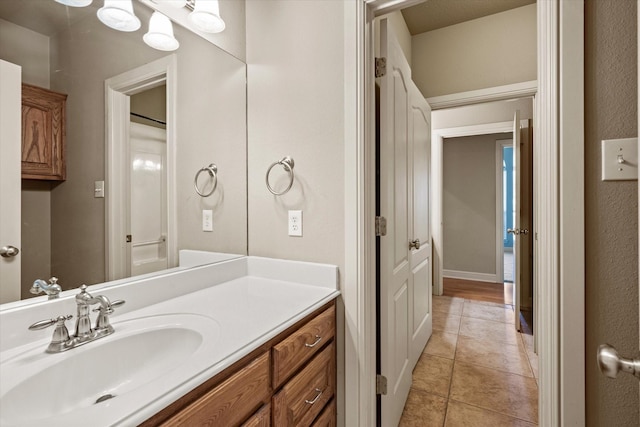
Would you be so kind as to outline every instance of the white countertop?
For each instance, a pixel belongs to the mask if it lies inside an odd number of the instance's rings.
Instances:
[[[112,315],[111,322],[116,330],[114,334],[100,340],[117,339],[120,322],[124,331],[128,320],[155,315],[188,313],[212,318],[219,326],[213,333],[217,334],[214,345],[207,347],[206,357],[190,360],[189,366],[172,371],[131,392],[132,399],[116,398],[49,419],[41,419],[21,425],[71,425],[85,423],[90,416],[92,425],[119,426],[130,426],[144,421],[196,387],[234,363],[315,310],[337,297],[337,267],[333,266],[249,257],[175,273],[165,284],[160,278],[153,278],[135,287],[111,289],[103,288],[104,292],[88,290],[94,294],[108,293],[111,299],[125,299],[132,310]],[[43,353],[52,332],[50,328],[43,338],[24,343],[14,339],[18,345],[4,349],[0,355],[0,368],[4,361],[35,347],[41,347]],[[140,290],[169,295],[164,299],[146,305],[133,303],[132,299],[140,295]],[[36,314],[32,312],[18,334],[32,334],[26,328],[31,323],[54,315]],[[0,321],[3,315],[15,325],[19,319],[26,320],[25,313],[0,313]],[[2,396],[9,391],[0,375],[0,412],[2,409]],[[63,353],[44,357],[63,357],[93,344],[89,343],[85,346]],[[177,296],[175,287],[187,289],[189,293]],[[69,381],[82,373],[69,372]],[[4,340],[5,329],[0,323],[0,333]],[[191,288],[181,281],[191,281]],[[197,285],[207,282],[211,285]]]

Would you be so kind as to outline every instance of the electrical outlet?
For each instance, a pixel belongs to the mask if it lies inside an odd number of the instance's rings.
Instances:
[[[213,217],[212,210],[203,210],[202,213],[202,227],[203,231],[207,231],[209,232],[213,231]]]
[[[289,210],[288,213],[288,236],[302,236],[302,211],[298,210]]]

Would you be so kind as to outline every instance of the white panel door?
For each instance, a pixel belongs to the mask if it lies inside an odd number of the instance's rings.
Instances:
[[[0,249],[4,249],[3,254],[0,258],[0,303],[10,302],[20,299],[21,268],[21,256],[19,252],[14,256],[15,249],[20,250],[21,246],[21,67],[0,59],[0,189],[0,211],[2,215],[0,222]]]
[[[164,129],[158,128],[136,123],[130,123],[130,157],[131,163],[130,176],[131,180],[130,187],[130,233],[131,237],[130,262],[130,275],[135,276],[168,268],[167,249],[167,206],[166,133]]]
[[[379,314],[380,328],[380,373],[387,378],[387,393],[381,396],[381,426],[394,426],[398,425],[411,384],[413,367],[410,363],[410,353],[412,322],[410,318],[410,291],[412,279],[409,244],[408,240],[410,225],[408,208],[410,201],[410,194],[408,144],[409,132],[408,127],[409,105],[410,69],[397,41],[388,27],[386,20],[382,20],[380,27],[380,42],[381,56],[386,58],[386,75],[379,80],[380,88],[380,173],[379,180],[380,214],[387,219],[387,235],[380,238],[380,310]]]
[[[514,178],[513,198],[514,208],[513,234],[514,236],[514,266],[513,289],[513,297],[515,316],[515,326],[517,331],[521,331],[520,316],[521,277],[523,248],[522,241],[523,233],[521,217],[521,186],[522,182],[521,175],[522,168],[521,161],[521,146],[520,123],[520,113],[518,109],[514,113],[513,134]]]
[[[409,298],[411,302],[410,309],[411,333],[410,356],[410,366],[414,367],[423,351],[432,332],[431,298],[432,294],[431,240],[429,210],[430,182],[431,128],[431,109],[423,96],[414,83],[410,81],[409,148],[410,159],[409,163],[410,191],[409,208],[410,226],[409,235],[411,240],[410,263],[411,274]]]

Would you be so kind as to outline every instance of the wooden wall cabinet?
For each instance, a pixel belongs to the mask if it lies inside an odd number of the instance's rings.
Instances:
[[[61,181],[66,179],[65,150],[65,116],[67,95],[55,92],[42,88],[26,84],[22,84],[22,172],[22,179],[47,180]]]
[[[200,386],[143,423],[141,427],[162,426],[281,427],[291,426],[336,427],[336,406],[335,402],[336,382],[335,317],[335,303],[333,302],[310,315]]]

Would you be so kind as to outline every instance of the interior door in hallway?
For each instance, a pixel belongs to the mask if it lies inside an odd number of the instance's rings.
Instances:
[[[429,188],[430,108],[411,80],[411,71],[399,45],[386,21],[382,19],[380,27],[380,54],[386,61],[386,72],[378,81],[380,88],[380,136],[377,154],[379,164],[378,189],[379,205],[378,214],[387,219],[386,235],[379,237],[378,254],[379,258],[378,321],[379,332],[378,349],[379,374],[387,379],[386,392],[380,396],[380,424],[385,427],[398,425],[411,385],[413,368],[431,333],[430,233],[428,212]]]
[[[0,100],[0,145],[2,152],[0,159],[0,211],[2,215],[0,222],[0,249],[4,249],[0,258],[0,303],[10,302],[20,299],[21,267],[21,254],[15,251],[21,249],[21,67],[0,59],[0,92],[2,96]]]
[[[521,174],[522,168],[520,124],[520,113],[518,109],[514,112],[513,133],[513,145],[514,167],[513,179],[514,181],[513,201],[514,205],[514,225],[511,231],[514,237],[514,242],[513,246],[514,254],[514,260],[513,295],[513,299],[515,315],[515,326],[517,331],[521,331],[520,314],[520,307],[522,263],[523,248],[522,241],[525,234],[529,230],[522,229],[521,216],[521,210],[522,206],[521,193],[522,178]]]
[[[429,215],[431,139],[431,109],[424,97],[414,83],[410,80],[409,89],[410,108],[409,113],[409,169],[408,174],[410,182],[408,213],[409,217],[410,261],[411,277],[409,290],[411,338],[410,349],[410,367],[415,366],[427,343],[432,331],[432,281],[430,220]]]

